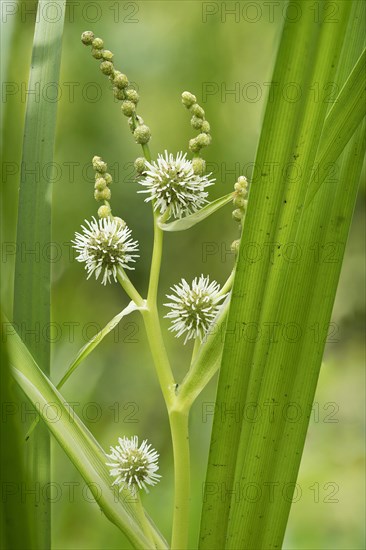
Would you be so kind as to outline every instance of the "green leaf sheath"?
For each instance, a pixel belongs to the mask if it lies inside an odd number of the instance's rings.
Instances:
[[[29,348],[46,375],[50,374],[50,348],[49,339],[42,339],[43,329],[50,326],[50,263],[44,253],[51,241],[51,183],[46,177],[43,167],[52,165],[54,148],[57,108],[57,102],[50,102],[47,97],[30,94],[27,100],[20,182],[17,233],[17,250],[28,250],[28,255],[18,253],[16,260],[14,290],[14,322]],[[29,89],[34,89],[40,82],[44,86],[50,83],[57,84],[59,80],[60,62],[65,9],[66,0],[58,0],[48,6],[47,17],[44,17],[46,0],[39,0],[33,44],[31,67],[29,81]],[[42,426],[28,446],[28,464],[30,472],[30,481],[43,487],[50,482],[50,440],[47,428]],[[35,547],[47,550],[51,547],[51,530],[50,503],[48,499],[41,499],[40,504],[34,503],[32,524],[34,527]]]
[[[338,22],[332,26],[315,23],[308,2],[300,2],[302,17],[298,23],[285,22],[273,78],[279,90],[288,82],[295,82],[301,86],[303,102],[287,103],[274,92],[274,100],[267,108],[255,165],[261,167],[261,179],[252,183],[241,244],[220,374],[217,403],[212,436],[202,516],[200,548],[280,548],[283,538],[300,460],[324,345],[324,333],[320,343],[315,342],[311,326],[317,323],[321,327],[329,321],[343,253],[341,248],[338,265],[314,262],[314,248],[330,237],[329,228],[338,218],[339,207],[346,199],[345,183],[341,174],[337,183],[332,185],[323,178],[323,184],[310,207],[304,208],[313,171],[332,112],[326,117],[327,105],[323,98],[315,102],[311,92],[311,83],[318,82],[322,90],[325,83],[334,81],[338,72],[339,58],[346,33],[349,15],[356,8],[352,2],[337,2]],[[304,338],[295,344],[282,330],[290,323],[298,323]],[[301,409],[302,415],[300,422],[290,423],[282,414],[292,402]],[[353,205],[361,167],[357,162],[348,189]],[[245,488],[251,483],[261,496],[250,501],[245,498]],[[350,206],[343,224],[342,235],[345,241],[352,211]],[[359,161],[361,148],[359,140],[350,153]],[[363,117],[359,108],[352,127],[354,132]],[[250,245],[253,259],[253,245],[261,255],[251,262],[248,253]],[[284,499],[281,492],[286,482],[290,498]],[[349,73],[360,54],[358,50],[347,69]],[[246,410],[258,415],[255,421],[249,421]],[[277,488],[278,492],[273,504],[270,491]],[[325,292],[324,281],[333,283]],[[283,167],[290,171],[284,176]],[[338,144],[331,155],[336,155]],[[337,136],[343,132],[339,126]],[[318,303],[322,295],[322,308]]]

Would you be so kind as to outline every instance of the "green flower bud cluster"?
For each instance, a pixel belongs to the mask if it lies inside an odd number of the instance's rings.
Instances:
[[[236,208],[232,213],[233,219],[239,223],[241,228],[247,207],[248,202],[247,198],[248,192],[248,182],[245,176],[240,176],[234,186],[233,203]],[[231,249],[236,255],[239,249],[240,240],[235,240],[231,245]]]
[[[91,46],[91,52],[92,56],[96,59],[101,60],[100,68],[103,73],[104,74],[111,77],[114,77],[114,67],[112,62],[113,58],[113,54],[110,50],[104,49],[104,43],[102,39],[94,36],[95,35],[91,31],[87,31],[82,33],[81,40],[84,45]]]
[[[135,160],[134,165],[135,169],[138,175],[142,175],[144,172],[146,168],[146,161],[144,157],[139,157]]]
[[[190,112],[192,116],[191,119],[191,126],[200,133],[197,136],[189,141],[189,150],[195,154],[198,158],[201,149],[208,146],[212,140],[210,132],[210,124],[205,118],[205,111],[197,102],[196,96],[187,91],[182,93],[182,103]],[[201,174],[202,166],[197,163],[196,166],[197,170],[196,174]]]
[[[98,213],[99,217],[107,217],[111,215],[111,210],[108,202],[111,197],[111,192],[109,186],[112,182],[112,177],[107,171],[107,164],[98,156],[94,156],[92,160],[93,169],[95,170],[95,187],[94,196],[97,201],[104,201],[106,204],[99,208]]]
[[[205,174],[206,170],[206,164],[205,160],[200,157],[195,157],[192,159],[192,163],[193,171],[194,173],[199,176],[203,176]]]
[[[115,96],[118,100],[122,101],[121,108],[122,113],[127,117],[130,117],[135,114],[137,105],[139,101],[139,95],[135,89],[130,86],[127,76],[119,71],[114,71],[114,75],[112,81],[114,85],[113,90]]]
[[[136,114],[135,110],[130,110],[133,101],[125,101],[125,108],[122,104],[122,110],[127,117],[128,115],[128,123],[131,131],[137,144],[144,146],[150,141],[151,137],[151,132],[149,127],[145,124],[143,118]]]
[[[148,126],[144,124],[139,124],[141,125],[137,125],[133,133],[136,143],[143,145],[147,144],[151,138],[151,132]]]
[[[100,68],[103,74],[108,76],[113,85],[113,92],[116,99],[122,102],[121,106],[121,110],[124,116],[128,117],[129,125],[137,143],[143,145],[147,144],[151,137],[150,129],[144,124],[142,119],[136,113],[136,107],[139,101],[139,94],[130,84],[127,76],[114,68],[113,61],[113,54],[111,51],[104,49],[104,41],[100,38],[96,38],[91,31],[87,31],[81,34],[81,43],[92,47],[91,53],[93,57],[101,61]]]

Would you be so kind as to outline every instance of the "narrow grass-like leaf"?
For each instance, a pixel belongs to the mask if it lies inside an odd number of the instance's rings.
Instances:
[[[27,100],[20,183],[17,234],[17,251],[14,290],[14,321],[22,334],[34,334],[26,343],[44,372],[49,375],[50,363],[50,344],[40,336],[44,327],[49,326],[50,318],[50,264],[44,252],[51,241],[51,184],[44,166],[52,166],[56,124],[57,102],[51,102],[46,95],[29,94]],[[62,38],[66,0],[57,0],[45,10],[46,0],[40,0],[38,6],[33,45],[31,68],[28,89],[33,90],[40,85],[57,85],[59,77]],[[37,432],[30,445],[29,465],[32,482],[43,487],[50,481],[50,440],[48,430],[43,426]],[[50,523],[50,499],[42,498],[39,504],[35,501],[33,523],[38,536],[37,548],[48,550],[51,546]]]
[[[61,388],[65,383],[71,375],[81,363],[100,343],[104,338],[108,334],[115,328],[122,318],[126,316],[132,312],[139,309],[135,303],[131,301],[129,305],[125,308],[110,321],[108,322],[106,326],[93,337],[86,345],[81,348],[76,357],[69,367],[67,371],[63,377],[57,385],[57,389],[61,389]]]
[[[286,21],[273,76],[274,88],[274,100],[267,108],[256,161],[256,166],[278,166],[275,172],[262,171],[261,180],[252,184],[237,266],[219,381],[217,402],[231,412],[250,402],[265,412],[265,407],[291,397],[291,370],[278,383],[279,373],[292,366],[292,376],[296,371],[296,363],[287,363],[286,355],[280,355],[272,362],[269,357],[272,350],[271,326],[277,326],[279,307],[283,306],[282,322],[292,322],[293,304],[297,303],[295,294],[288,294],[292,265],[291,261],[285,262],[281,248],[288,243],[298,244],[296,240],[303,206],[327,110],[327,103],[314,101],[310,91],[312,82],[318,82],[320,86],[334,79],[351,3],[337,2],[339,17],[336,28],[315,23],[305,2],[301,2],[303,16],[298,23]],[[237,495],[231,499],[226,497],[234,489],[240,493],[243,481],[260,485],[265,490],[263,483],[272,483],[274,472],[271,468],[279,455],[279,439],[269,435],[258,441],[259,424],[245,422],[243,416],[232,415],[223,422],[222,415],[216,414],[214,419],[201,528],[201,548],[271,548],[280,547],[287,521],[290,500],[280,508],[276,506],[269,507],[269,495],[254,504]],[[276,85],[281,89],[288,82],[296,82],[302,90],[304,99],[296,105],[284,101],[276,92]],[[243,251],[254,242],[263,254],[262,261],[249,263]],[[282,446],[282,456],[293,463],[301,457],[302,449]],[[245,449],[248,444],[261,444],[260,451],[249,455]],[[261,388],[265,379],[272,382],[271,390],[263,394]],[[246,337],[246,327],[256,327],[257,337]],[[283,177],[284,167],[288,169],[287,177]],[[301,297],[301,285],[295,290]],[[272,428],[267,415],[267,429]],[[273,252],[265,257],[263,251]]]
[[[15,332],[8,337],[10,361],[14,378],[32,403],[36,405],[42,418],[49,429],[90,487],[95,499],[108,519],[114,523],[128,538],[135,548],[142,548],[151,549],[155,548],[154,544],[147,540],[138,522],[138,516],[135,509],[134,501],[128,490],[124,490],[120,495],[111,487],[111,480],[108,468],[105,463],[107,459],[103,450],[73,410],[65,401],[57,390],[42,372],[25,346]],[[165,542],[154,526],[156,538],[159,542],[159,548],[168,548]],[[54,411],[55,417],[51,418]],[[149,520],[153,527],[153,522]]]
[[[356,63],[352,71],[335,101],[326,118],[315,165],[320,169],[313,171],[309,192],[306,199],[307,204],[312,201],[315,195],[329,172],[366,114],[366,97],[365,82],[366,60],[366,49],[364,49]]]
[[[59,391],[62,387],[76,369],[86,358],[100,343],[106,335],[114,329],[121,319],[133,311],[137,311],[138,307],[132,300],[129,305],[112,319],[109,323],[90,340],[86,345],[81,348],[76,357],[67,370],[65,374],[56,386]],[[26,435],[26,440],[29,439],[39,422],[39,416],[37,416],[30,427]]]
[[[174,221],[169,223],[165,223],[159,222],[159,226],[162,230],[167,231],[182,231],[190,228],[199,223],[218,210],[233,200],[233,193],[230,193],[208,204],[200,210],[181,219],[178,219]]]

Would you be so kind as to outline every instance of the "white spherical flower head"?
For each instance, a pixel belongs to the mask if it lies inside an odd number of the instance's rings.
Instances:
[[[128,264],[135,262],[134,258],[138,257],[138,242],[131,239],[131,230],[119,220],[112,219],[108,217],[97,220],[93,217],[91,222],[85,220],[86,226],[82,226],[83,232],[75,234],[75,239],[72,243],[74,248],[80,253],[76,260],[80,262],[85,262],[85,268],[88,274],[88,279],[94,272],[96,280],[102,274],[102,285],[111,282],[111,276],[117,281],[117,274],[119,269],[135,269]]]
[[[139,447],[138,445],[138,437],[134,436],[130,438],[118,438],[119,445],[115,447],[110,447],[112,453],[105,455],[113,461],[105,464],[111,467],[110,475],[116,478],[111,486],[119,485],[121,492],[126,486],[134,495],[139,489],[143,489],[148,493],[148,485],[152,486],[157,484],[160,480],[161,476],[155,472],[159,470],[158,461],[159,455],[145,439]]]
[[[220,294],[220,285],[215,281],[210,282],[208,277],[201,276],[194,279],[191,286],[183,278],[178,285],[171,287],[175,294],[166,296],[174,302],[163,304],[172,310],[165,317],[172,319],[172,324],[169,330],[176,333],[177,338],[186,332],[185,343],[190,339],[198,337],[202,340],[206,334],[211,324],[219,311],[221,305],[220,302],[225,298],[227,294]]]
[[[149,197],[144,202],[153,201],[154,207],[162,215],[168,211],[169,216],[177,218],[193,213],[202,208],[204,204],[208,202],[206,198],[208,195],[204,188],[214,184],[215,179],[209,179],[210,174],[202,176],[194,173],[192,162],[186,158],[186,155],[181,152],[174,156],[166,151],[164,156],[159,154],[157,160],[150,163],[146,161],[146,168],[143,174],[146,177],[138,183],[147,188],[139,192],[149,194]]]

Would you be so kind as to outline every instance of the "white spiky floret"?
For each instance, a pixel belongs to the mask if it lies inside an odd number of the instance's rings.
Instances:
[[[195,278],[190,286],[183,277],[181,282],[170,288],[175,293],[167,296],[172,301],[163,305],[172,309],[165,317],[172,320],[172,324],[169,330],[176,333],[176,337],[179,337],[186,332],[185,343],[190,339],[199,337],[202,341],[212,323],[220,310],[222,300],[228,295],[221,292],[220,285],[215,281],[210,282],[209,276],[205,277],[202,274],[199,278]]]
[[[213,184],[215,180],[208,177],[212,174],[200,175],[194,173],[192,162],[186,158],[186,153],[178,152],[175,158],[170,152],[170,154],[165,150],[164,155],[159,154],[157,161],[150,162],[146,162],[146,168],[143,174],[146,177],[138,182],[147,189],[138,192],[150,194],[144,202],[153,201],[154,209],[158,211],[163,216],[169,209],[168,215],[177,218],[191,214],[203,207],[207,202],[208,193],[204,189]]]
[[[119,269],[135,269],[128,264],[135,262],[135,258],[139,257],[138,253],[138,242],[131,239],[131,231],[121,220],[108,217],[97,220],[93,217],[91,221],[85,220],[86,226],[82,226],[82,233],[76,233],[75,238],[72,242],[74,247],[80,255],[76,257],[77,261],[85,263],[85,268],[88,274],[88,280],[94,272],[96,280],[102,274],[102,285],[111,282],[111,276],[116,282]]]
[[[139,447],[138,442],[138,436],[133,436],[130,438],[125,437],[117,439],[119,444],[115,447],[110,447],[111,453],[106,455],[112,462],[105,463],[112,468],[109,475],[116,478],[111,486],[118,485],[120,491],[127,487],[134,495],[138,489],[143,489],[149,493],[147,485],[154,486],[159,482],[161,477],[157,472],[159,468],[158,463],[158,459],[159,455],[145,439]]]

